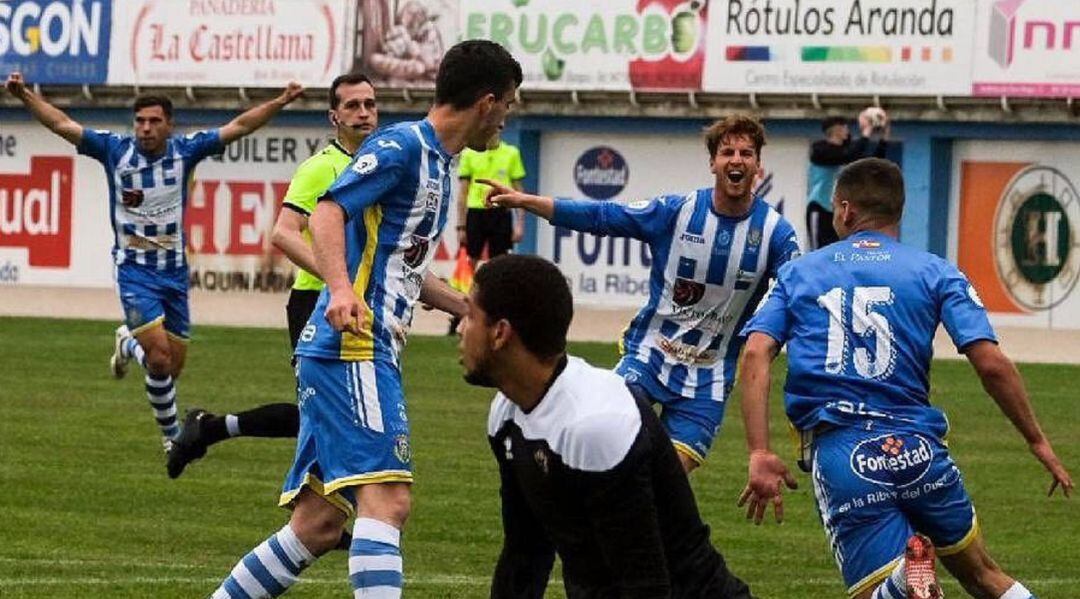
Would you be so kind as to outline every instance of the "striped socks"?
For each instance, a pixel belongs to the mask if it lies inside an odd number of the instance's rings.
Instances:
[[[907,599],[905,575],[905,561],[902,557],[898,564],[887,579],[880,584],[871,596],[871,599]]]
[[[354,591],[354,599],[397,599],[401,597],[403,582],[403,567],[400,549],[400,531],[392,525],[370,518],[357,518],[354,525],[352,544],[350,548],[349,566],[350,578]]]
[[[174,440],[180,435],[180,428],[177,418],[177,411],[175,397],[175,385],[171,376],[158,377],[148,372],[145,377],[145,389],[156,419],[163,435],[168,438]]]
[[[145,369],[146,365],[145,360],[145,352],[134,337],[128,337],[121,343],[121,353],[124,358],[133,359]]]
[[[212,595],[210,599],[260,599],[280,596],[299,580],[300,573],[316,559],[300,541],[290,527],[286,525],[275,534],[251,551],[234,567],[229,576]]]

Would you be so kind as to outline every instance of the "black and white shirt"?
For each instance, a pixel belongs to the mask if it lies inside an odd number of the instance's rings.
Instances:
[[[722,557],[710,544],[708,527],[702,522],[689,483],[665,431],[650,406],[633,398],[620,375],[593,367],[579,358],[564,359],[543,399],[527,414],[500,393],[492,402],[488,425],[489,442],[500,467],[504,545],[493,579],[492,598],[543,598],[556,550],[563,561],[563,576],[569,599],[623,597],[750,598],[746,585],[728,572]]]

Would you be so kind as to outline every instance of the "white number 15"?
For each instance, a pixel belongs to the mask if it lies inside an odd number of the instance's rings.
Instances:
[[[873,335],[875,339],[875,350],[872,356],[866,347],[856,348],[853,353],[852,362],[856,373],[864,378],[873,379],[883,378],[891,374],[894,364],[894,340],[890,324],[884,315],[873,311],[875,306],[893,304],[894,297],[890,286],[854,287],[850,311],[847,309],[847,300],[844,288],[836,287],[817,298],[817,303],[829,313],[828,342],[825,369],[828,374],[840,374],[844,372],[849,352],[845,321],[845,316],[850,312],[850,329],[852,334],[865,338]]]

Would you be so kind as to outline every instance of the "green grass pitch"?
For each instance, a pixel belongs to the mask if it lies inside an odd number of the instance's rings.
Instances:
[[[187,598],[207,596],[241,556],[284,523],[287,512],[275,507],[282,477],[291,460],[293,445],[289,440],[240,439],[219,445],[176,480],[167,479],[157,430],[146,401],[138,367],[123,381],[110,380],[106,366],[112,343],[111,325],[101,322],[0,318],[0,597],[128,597]],[[461,379],[454,339],[416,336],[404,352],[404,377],[412,426],[416,476],[414,510],[403,541],[407,597],[486,597],[488,578],[501,543],[496,473],[484,436],[490,390],[469,387]],[[932,401],[945,407],[952,421],[951,448],[966,476],[993,556],[1044,599],[1077,597],[1080,580],[1080,499],[1045,498],[1049,478],[983,391],[967,363],[941,361],[934,364]],[[745,479],[746,460],[738,405],[732,405],[709,462],[692,477],[700,508],[729,564],[763,598],[795,599],[846,596],[815,513],[808,478],[800,474],[800,489],[787,495],[785,524],[754,527],[734,505]],[[284,330],[198,327],[177,390],[181,410],[196,406],[222,412],[294,399]],[[1080,410],[1076,402],[1077,367],[1024,365],[1022,369],[1044,426],[1067,465],[1080,475]],[[348,597],[346,554],[337,551],[319,560],[289,597]],[[571,351],[601,366],[615,363],[615,344],[574,344]],[[772,408],[774,445],[791,454],[775,378]],[[946,596],[965,596],[946,576]],[[562,597],[561,585],[553,582],[548,596]]]

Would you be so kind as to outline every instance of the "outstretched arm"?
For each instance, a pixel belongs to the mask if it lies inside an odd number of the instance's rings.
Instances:
[[[555,200],[551,197],[528,194],[495,181],[484,179],[477,179],[478,183],[489,185],[492,189],[487,197],[487,201],[491,206],[523,209],[550,221],[554,217],[555,207]]]
[[[740,497],[738,506],[747,505],[747,519],[753,518],[756,524],[760,524],[769,503],[773,503],[775,519],[779,522],[783,521],[783,506],[782,493],[784,483],[793,490],[798,485],[783,462],[769,447],[769,430],[768,401],[771,363],[779,352],[780,344],[770,336],[759,332],[750,333],[744,352],[740,380],[742,391],[741,409],[745,426],[749,458],[748,482]]]
[[[74,145],[79,145],[83,135],[83,126],[72,119],[65,113],[49,103],[45,99],[31,91],[27,86],[20,73],[14,72],[8,76],[5,85],[6,89],[14,96],[20,100],[34,117],[51,131]]]
[[[664,196],[627,205],[612,201],[574,200],[528,194],[497,182],[479,178],[477,182],[493,187],[486,199],[489,205],[517,209],[523,209],[547,220],[553,225],[595,234],[634,238],[649,242],[670,229],[671,219],[678,213],[679,202],[669,203]]]
[[[227,144],[252,133],[263,126],[283,108],[301,95],[304,89],[299,83],[290,82],[286,88],[278,97],[250,109],[241,114],[227,124],[220,128],[220,136],[222,144]]]
[[[1056,455],[1049,441],[1041,430],[1020,376],[1014,365],[1001,351],[997,344],[986,340],[979,340],[964,348],[964,353],[975,369],[982,382],[984,388],[1024,438],[1033,454],[1051,474],[1053,478],[1048,494],[1052,495],[1059,484],[1064,494],[1069,496],[1074,486],[1071,476]]]

